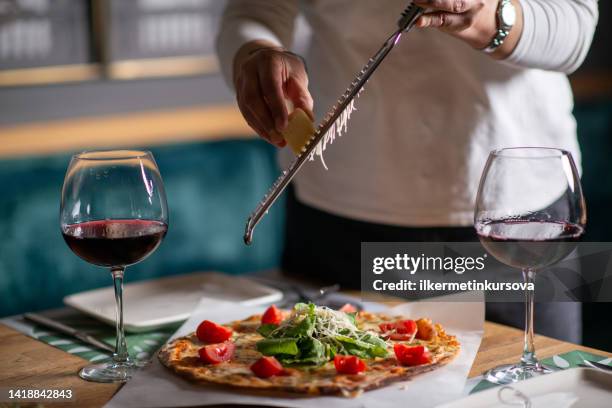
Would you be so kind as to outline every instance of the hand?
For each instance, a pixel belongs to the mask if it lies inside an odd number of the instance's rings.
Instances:
[[[417,19],[416,26],[420,28],[431,27],[437,28],[454,36],[466,42],[474,48],[479,50],[487,47],[497,33],[497,8],[500,0],[416,0],[413,2],[429,11]],[[522,10],[518,1],[514,0],[513,4],[517,10],[517,21],[503,45],[494,53],[494,57],[503,58],[509,55],[514,50],[522,31]]]
[[[288,121],[288,110],[284,100],[288,99],[296,108],[300,107],[312,117],[313,101],[308,89],[308,77],[302,60],[297,56],[271,44],[255,41],[244,45],[238,52],[234,62],[234,83],[239,107],[247,123],[262,137],[278,147],[282,147],[287,144],[280,133],[286,128]]]

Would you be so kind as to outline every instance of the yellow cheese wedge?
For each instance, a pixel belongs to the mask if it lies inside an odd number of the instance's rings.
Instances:
[[[307,114],[301,108],[297,108],[288,116],[288,126],[282,133],[284,138],[294,153],[298,155],[306,144],[314,134],[315,130],[313,122]]]

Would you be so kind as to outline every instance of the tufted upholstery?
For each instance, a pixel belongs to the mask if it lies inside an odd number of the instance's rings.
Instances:
[[[284,206],[280,201],[258,228],[255,243],[248,248],[241,242],[247,216],[278,174],[273,147],[259,140],[251,139],[163,146],[151,149],[159,165],[167,192],[170,211],[170,226],[166,238],[156,253],[142,263],[129,268],[126,275],[127,282],[200,270],[217,270],[232,273],[240,273],[278,266],[281,250]],[[70,156],[70,153],[52,156],[0,160],[0,316],[60,306],[64,295],[111,284],[110,275],[102,269],[88,264],[81,260],[68,249],[60,233],[58,217],[61,185]]]

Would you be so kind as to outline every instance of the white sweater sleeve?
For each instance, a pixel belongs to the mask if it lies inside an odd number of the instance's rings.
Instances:
[[[217,51],[222,72],[228,84],[232,85],[233,65],[233,60],[237,52],[244,44],[254,40],[267,40],[279,46],[290,47],[293,40],[294,24],[298,11],[297,0],[228,0],[223,15],[216,43]]]
[[[573,72],[582,64],[589,50],[598,18],[598,0],[520,0],[523,9],[524,21],[522,35],[515,49],[505,61],[517,66],[563,72],[569,74]]]

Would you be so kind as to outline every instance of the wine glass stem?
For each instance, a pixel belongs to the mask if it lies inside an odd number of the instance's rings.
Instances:
[[[535,365],[539,362],[536,357],[534,341],[534,297],[535,291],[525,289],[525,322],[524,345],[523,353],[521,359],[522,365]],[[535,280],[535,270],[528,268],[522,270],[524,282],[528,284],[530,283],[534,284]]]
[[[113,360],[118,363],[124,363],[128,361],[128,354],[124,331],[123,316],[123,303],[122,299],[123,289],[123,279],[125,268],[123,267],[112,267],[111,272],[113,279],[116,304],[116,344],[115,351],[113,355]]]

